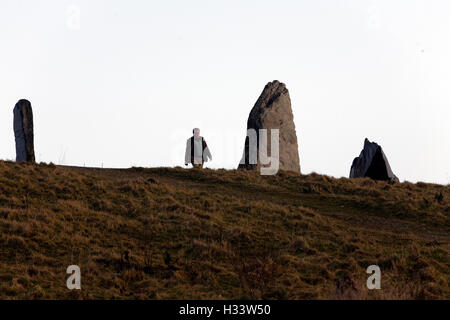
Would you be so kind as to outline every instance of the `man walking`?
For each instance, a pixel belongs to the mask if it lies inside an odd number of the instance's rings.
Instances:
[[[200,129],[196,127],[193,131],[193,136],[187,140],[185,156],[185,164],[187,167],[190,162],[194,168],[203,168],[204,162],[208,162],[208,157],[212,162],[212,156],[206,142],[204,138],[200,136]]]

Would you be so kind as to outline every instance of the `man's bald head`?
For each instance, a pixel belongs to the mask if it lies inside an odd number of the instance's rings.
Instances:
[[[200,135],[200,129],[198,128],[194,128],[193,131],[193,133],[195,137],[199,137]]]

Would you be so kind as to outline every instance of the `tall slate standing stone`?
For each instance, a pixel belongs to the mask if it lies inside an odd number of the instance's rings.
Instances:
[[[255,129],[257,136],[257,145],[259,149],[259,129],[267,129],[268,153],[270,153],[271,129],[279,129],[279,169],[289,171],[300,172],[300,164],[297,138],[291,105],[290,94],[284,83],[275,80],[275,81],[268,83],[248,116],[247,129]],[[238,169],[257,169],[261,166],[259,156],[256,164],[249,160],[249,137],[247,136],[242,160],[239,165]]]
[[[14,115],[14,128],[16,147],[16,161],[20,163],[25,162],[35,162],[34,144],[33,121],[33,117],[31,103],[27,100],[21,99],[15,106],[13,111]]]
[[[391,168],[386,156],[383,151],[382,147],[375,142],[371,142],[366,138],[364,143],[364,147],[359,157],[355,158],[352,164],[350,172],[350,178],[358,178],[367,177],[371,178],[375,180],[384,180],[396,182],[400,182],[396,175],[392,172]]]

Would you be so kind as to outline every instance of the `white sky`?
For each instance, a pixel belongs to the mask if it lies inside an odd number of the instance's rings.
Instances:
[[[35,121],[35,148],[38,161],[77,165],[114,167],[183,165],[185,142],[194,127],[200,127],[212,151],[215,160],[207,166],[214,168],[235,168],[241,158],[248,115],[266,83],[276,79],[286,83],[291,95],[299,145],[300,159],[303,173],[316,172],[339,177],[348,175],[353,158],[360,154],[365,136],[383,146],[393,170],[401,180],[450,183],[450,0],[367,0],[251,1],[239,0],[205,1],[45,0],[0,0],[0,159],[15,159],[12,108],[21,97],[32,101]]]

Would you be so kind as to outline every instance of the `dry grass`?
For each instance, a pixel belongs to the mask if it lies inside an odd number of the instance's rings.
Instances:
[[[217,170],[151,169],[108,170],[61,167],[50,165],[20,165],[10,162],[0,162],[0,298],[5,299],[449,299],[449,213],[450,187],[420,183],[391,184],[364,179],[336,179],[315,174],[306,176],[284,172],[272,177],[263,177],[254,172]],[[82,273],[82,291],[69,291],[66,287],[66,267],[73,264],[80,265]],[[370,291],[365,287],[367,276],[365,269],[372,264],[380,265],[382,272],[382,290]]]

